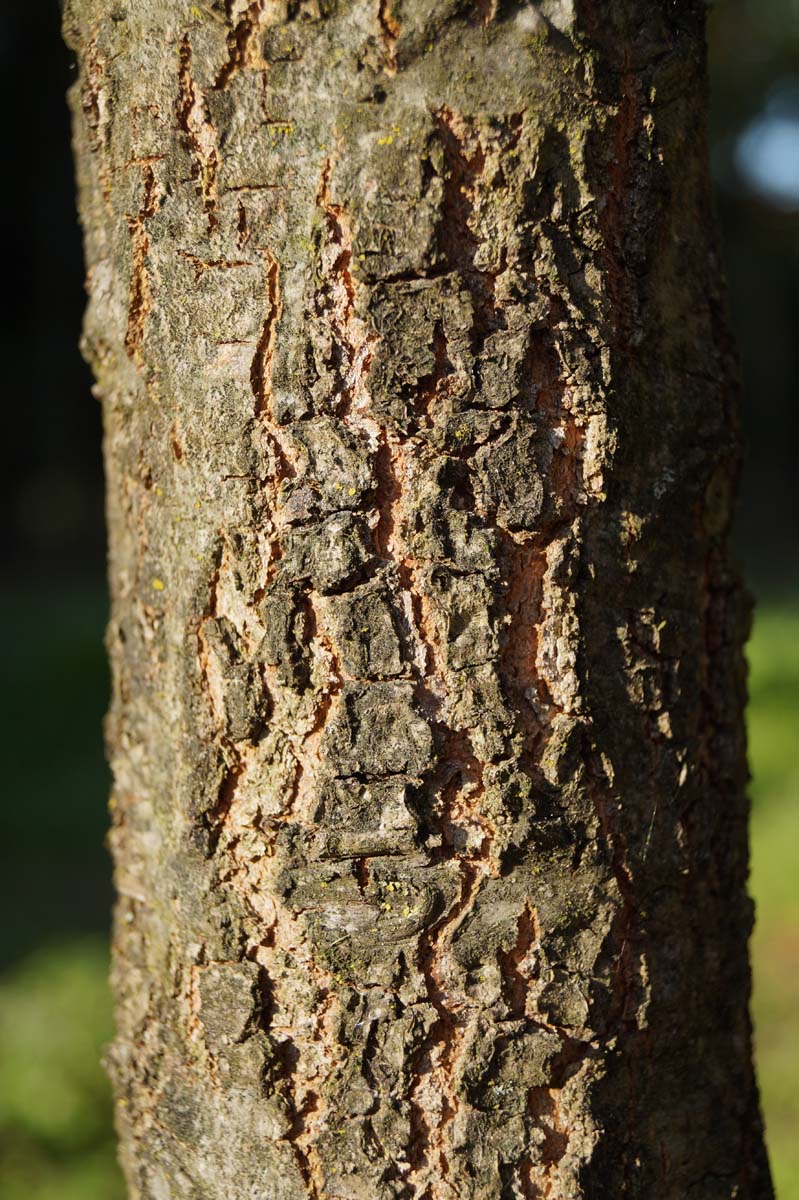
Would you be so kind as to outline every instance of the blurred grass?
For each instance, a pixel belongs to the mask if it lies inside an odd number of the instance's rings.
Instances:
[[[23,627],[9,654],[11,710],[0,715],[16,749],[12,792],[22,801],[2,818],[4,843],[17,842],[14,856],[6,855],[12,882],[40,880],[49,869],[47,896],[3,937],[3,956],[16,959],[0,976],[0,1194],[4,1200],[122,1200],[124,1191],[115,1160],[109,1089],[100,1065],[102,1047],[110,1035],[111,1015],[106,982],[106,939],[101,931],[67,935],[67,929],[91,929],[90,913],[104,924],[106,911],[96,879],[108,874],[101,847],[106,777],[99,765],[100,745],[91,743],[91,730],[104,704],[105,669],[97,632],[101,616],[97,595],[77,592],[60,600],[57,621],[52,622],[52,600],[33,593],[0,603],[0,616]],[[799,874],[796,863],[799,834],[799,608],[773,606],[759,609],[750,649],[750,755],[753,772],[752,889],[758,907],[752,947],[755,982],[753,1002],[760,1081],[778,1200],[799,1200]],[[27,718],[45,701],[58,720],[54,741],[46,756],[35,750],[36,723]],[[86,864],[82,883],[75,883],[75,863]],[[57,763],[58,794],[53,796],[53,763]],[[43,942],[32,954],[21,950]]]
[[[108,954],[103,940],[97,937],[74,940],[39,949],[5,974],[0,989],[0,1192],[5,1200],[122,1200],[124,1192],[115,1159],[110,1120],[111,1103],[108,1085],[99,1065],[101,1047],[111,1036],[111,1010],[106,983]]]
[[[5,802],[0,808],[0,904],[6,916],[0,937],[0,1190],[1,1200],[120,1200],[124,1194],[112,1144],[110,1090],[100,1065],[101,1048],[111,1034],[111,1012],[106,982],[110,868],[103,844],[107,822],[108,773],[103,760],[102,717],[107,701],[107,671],[101,633],[105,617],[105,587],[100,580],[77,585],[52,578],[18,582],[0,591],[0,627],[8,632],[3,645],[4,688],[0,689],[0,728],[3,738]]]
[[[799,1200],[799,869],[799,607],[775,606],[759,610],[749,651],[750,673],[749,739],[753,805],[751,890],[756,902],[757,919],[752,944],[754,983],[753,1006],[757,1061],[777,1200]]]

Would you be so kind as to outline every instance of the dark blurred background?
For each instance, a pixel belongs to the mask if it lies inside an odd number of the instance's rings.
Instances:
[[[11,5],[8,0],[0,15],[0,102],[5,113],[5,185],[0,193],[6,284],[1,293],[7,460],[0,477],[5,529],[0,584],[5,684],[0,693],[5,792],[0,818],[0,1088],[0,1192],[8,1200],[115,1200],[123,1194],[113,1155],[109,1096],[98,1058],[111,1029],[106,983],[110,872],[105,850],[107,776],[100,732],[108,687],[102,640],[106,612],[100,412],[77,347],[83,301],[81,247],[75,212],[68,114],[64,97],[74,71],[60,37],[58,0]],[[799,0],[719,0],[710,15],[713,165],[734,323],[743,363],[748,451],[737,536],[739,554],[758,602],[751,663],[750,741],[753,770],[753,891],[759,908],[754,948],[757,1051],[779,1200],[799,1200],[799,767],[799,557],[797,551],[799,417]]]

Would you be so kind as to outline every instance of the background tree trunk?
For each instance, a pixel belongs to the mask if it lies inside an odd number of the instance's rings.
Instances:
[[[734,371],[720,297],[704,141],[703,4],[689,0],[498,0],[71,0],[64,21],[81,68],[72,96],[90,295],[84,343],[105,409],[114,697],[107,731],[115,775],[112,842],[118,884],[114,973],[119,1035],[110,1056],[130,1196],[158,1200],[509,1200],[514,1197],[768,1198],[771,1194],[749,1053],[743,643],[748,615],[724,549],[737,465]]]

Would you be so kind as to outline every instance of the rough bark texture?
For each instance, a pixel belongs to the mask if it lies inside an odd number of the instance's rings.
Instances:
[[[72,98],[90,293],[85,342],[105,410],[114,693],[107,731],[115,776],[112,840],[118,884],[114,968],[119,1034],[110,1056],[130,1196],[150,1200],[505,1200],[524,1197],[766,1200],[771,1194],[749,1053],[743,642],[748,615],[724,549],[737,464],[734,371],[724,326],[706,169],[702,3],[691,0],[338,0],[71,0],[64,21],[80,67]]]

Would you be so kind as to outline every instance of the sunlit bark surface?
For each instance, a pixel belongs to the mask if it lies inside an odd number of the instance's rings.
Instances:
[[[108,639],[114,678],[108,738],[115,776],[112,841],[118,890],[114,971],[119,1035],[110,1053],[123,1161],[134,1200],[618,1200],[766,1200],[770,1196],[749,1049],[742,641],[748,616],[725,549],[737,464],[735,372],[725,330],[707,181],[702,3],[661,0],[477,0],[71,0],[64,23],[80,64],[72,100],[90,295],[84,340],[105,412],[112,611]]]

